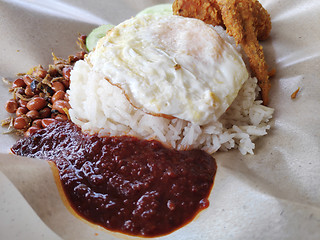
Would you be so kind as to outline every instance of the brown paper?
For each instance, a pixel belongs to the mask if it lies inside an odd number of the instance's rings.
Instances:
[[[272,82],[270,106],[276,108],[271,129],[268,135],[256,141],[255,155],[242,156],[238,151],[220,152],[214,155],[218,163],[218,170],[214,187],[210,196],[210,206],[188,225],[161,239],[320,239],[320,101],[320,26],[320,2],[315,0],[265,0],[261,2],[271,15],[273,27],[270,38],[263,43],[265,54],[269,65],[276,68],[277,73]],[[41,64],[45,67],[51,62],[51,50],[59,57],[65,57],[76,52],[77,48],[75,43],[78,33],[87,34],[96,26],[105,23],[117,24],[149,6],[170,1],[116,0],[101,1],[51,0],[0,0],[0,7],[0,76],[14,79],[16,73],[25,72],[31,67]],[[0,135],[0,239],[125,239],[139,239],[119,234],[115,234],[89,224],[76,217],[66,208],[58,191],[50,167],[45,161],[21,158],[9,154],[9,150],[16,139],[13,135]],[[9,97],[6,85],[1,83],[0,105],[4,106]],[[300,90],[295,100],[289,97],[299,86]],[[0,112],[0,118],[4,120],[8,115],[4,109]],[[7,129],[1,128],[2,134]]]

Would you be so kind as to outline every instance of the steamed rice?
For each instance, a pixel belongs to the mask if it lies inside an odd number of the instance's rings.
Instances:
[[[98,133],[99,136],[109,136],[130,135],[146,139],[156,139],[179,150],[184,149],[199,148],[211,154],[219,150],[226,151],[233,148],[238,149],[243,154],[252,153],[255,146],[253,142],[257,137],[265,135],[270,127],[268,123],[271,118],[273,113],[273,109],[262,105],[262,100],[255,100],[260,90],[257,84],[257,78],[249,78],[244,84],[237,97],[229,108],[219,120],[210,122],[205,125],[197,125],[181,119],[168,119],[148,114],[138,109],[133,107],[119,88],[110,84],[103,76],[98,73],[94,72],[89,73],[89,64],[85,61],[78,61],[75,66],[71,76],[71,84],[69,92],[71,105],[70,114],[71,120],[82,128],[82,130],[91,134]],[[221,36],[227,41],[234,44],[233,40],[225,34],[221,28],[216,28]]]

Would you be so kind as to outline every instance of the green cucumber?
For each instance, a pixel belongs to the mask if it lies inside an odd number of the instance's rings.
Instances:
[[[139,12],[136,16],[139,16],[147,14],[151,14],[168,15],[173,15],[172,6],[172,4],[159,4],[147,8]]]
[[[86,46],[88,50],[88,51],[92,51],[95,47],[99,39],[105,36],[108,31],[114,27],[114,25],[108,24],[104,25],[102,25],[92,30],[92,32],[87,36],[86,41]]]

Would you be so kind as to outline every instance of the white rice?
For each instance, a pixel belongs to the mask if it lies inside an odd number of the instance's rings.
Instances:
[[[257,85],[257,78],[249,78],[244,84],[237,97],[227,111],[218,121],[214,121],[202,126],[180,119],[168,119],[147,114],[140,110],[133,107],[119,88],[112,85],[97,73],[89,73],[89,65],[84,61],[78,61],[75,66],[71,76],[71,84],[69,92],[71,105],[70,114],[71,120],[82,128],[82,130],[91,134],[96,133],[100,136],[108,136],[131,135],[146,139],[156,139],[176,149],[181,149],[200,148],[211,154],[219,150],[226,151],[230,149],[237,149],[243,154],[252,153],[255,146],[253,142],[256,138],[267,134],[267,130],[271,128],[268,123],[271,118],[273,113],[273,109],[262,105],[262,101],[255,100],[260,90]],[[233,40],[224,33],[220,28],[216,28],[222,37],[233,44]]]

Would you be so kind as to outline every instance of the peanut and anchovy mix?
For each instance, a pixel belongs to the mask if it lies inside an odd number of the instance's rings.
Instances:
[[[68,110],[70,108],[68,96],[66,92],[69,88],[70,82],[70,73],[75,63],[79,60],[83,60],[87,52],[85,46],[86,36],[80,35],[77,42],[81,49],[76,55],[71,55],[66,59],[58,58],[53,53],[53,64],[49,65],[48,69],[46,70],[40,65],[31,69],[26,73],[18,74],[18,78],[12,82],[6,81],[10,86],[9,92],[12,92],[12,98],[8,100],[5,106],[6,111],[13,114],[7,119],[2,121],[2,125],[8,125],[9,132],[15,132],[23,134],[27,136],[55,121],[65,121],[69,119]]]

